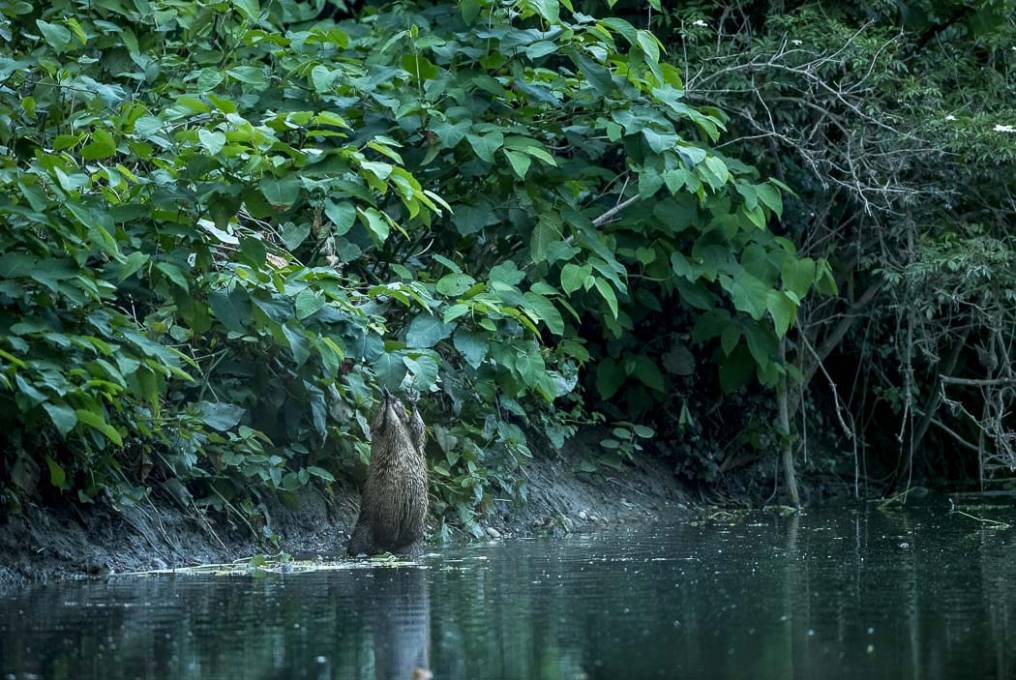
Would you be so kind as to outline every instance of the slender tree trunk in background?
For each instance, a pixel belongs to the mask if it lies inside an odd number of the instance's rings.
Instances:
[[[934,381],[920,421],[914,435],[914,448],[919,447],[939,407],[942,397],[942,382],[940,375],[951,376],[954,371],[960,355],[969,334],[968,328],[954,345],[948,357],[938,367]]]
[[[816,337],[816,351],[818,358],[806,355],[802,359],[802,383],[805,390],[819,368],[819,363],[827,358],[848,333],[858,319],[865,318],[867,308],[878,294],[884,285],[884,281],[878,281],[873,284],[850,306],[837,325],[818,343]],[[800,395],[795,393],[791,398],[789,405],[789,416],[793,418],[801,404]]]
[[[788,377],[784,376],[778,383],[777,391],[778,413],[778,426],[782,440],[782,461],[784,472],[785,483],[791,502],[795,507],[800,508],[800,503],[793,457],[793,448],[790,436],[790,424],[787,383]],[[780,343],[780,356],[781,362],[785,360],[785,348],[786,342],[784,338]]]

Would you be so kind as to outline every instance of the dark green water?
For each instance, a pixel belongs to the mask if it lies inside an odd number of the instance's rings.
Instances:
[[[409,678],[415,666],[429,666],[436,679],[551,678],[1016,678],[1016,530],[986,530],[969,518],[930,509],[892,512],[841,510],[810,511],[797,519],[759,513],[732,520],[558,539],[523,540],[455,548],[422,560],[422,567],[384,568],[252,577],[148,577],[54,584],[0,598],[0,678]],[[1016,522],[1014,510],[981,510],[982,515]]]

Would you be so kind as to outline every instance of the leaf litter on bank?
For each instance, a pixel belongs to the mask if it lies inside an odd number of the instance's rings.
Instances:
[[[189,575],[234,576],[243,576],[269,574],[291,574],[327,571],[340,571],[361,569],[410,567],[424,569],[428,567],[417,561],[401,559],[393,555],[387,554],[366,559],[325,559],[295,560],[285,553],[275,555],[255,555],[230,562],[201,564],[186,567],[166,568],[122,573],[116,575],[123,576]]]

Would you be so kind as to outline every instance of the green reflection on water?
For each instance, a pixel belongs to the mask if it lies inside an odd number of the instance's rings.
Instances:
[[[429,667],[437,678],[858,678],[1010,678],[1016,676],[1016,532],[984,529],[970,519],[927,508],[887,514],[865,509],[812,511],[799,518],[752,513],[725,523],[660,527],[564,539],[543,539],[450,549],[413,567],[363,569],[255,577],[169,576],[58,584],[25,591],[0,601],[0,676],[62,678],[410,678],[415,667]],[[1016,512],[995,509],[990,516],[1011,521]]]

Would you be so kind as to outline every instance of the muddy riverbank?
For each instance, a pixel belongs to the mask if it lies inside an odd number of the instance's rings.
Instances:
[[[19,516],[0,520],[0,584],[9,585],[64,577],[95,576],[229,561],[272,549],[237,518],[198,514],[180,508],[172,500],[155,495],[150,502],[133,507],[69,504],[58,507],[29,507]],[[525,467],[529,500],[524,506],[504,501],[483,522],[487,540],[537,533],[567,533],[620,524],[639,525],[689,512],[688,497],[668,467],[650,459],[617,471],[607,470],[594,475],[575,472],[581,452],[577,443],[558,457],[538,457]],[[336,486],[329,501],[319,489],[307,488],[300,496],[296,510],[277,505],[268,511],[279,550],[302,556],[340,556],[358,511],[359,495],[354,487]],[[435,550],[441,547],[436,535],[432,541]]]

